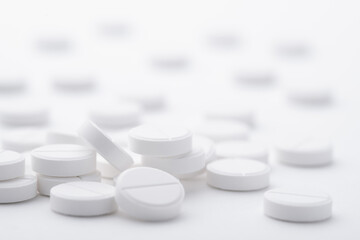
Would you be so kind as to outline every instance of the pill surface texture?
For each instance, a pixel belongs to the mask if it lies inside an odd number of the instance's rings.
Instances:
[[[9,180],[4,181],[0,181],[0,203],[12,203],[24,201],[34,198],[37,194],[36,179],[36,177],[31,175],[25,175],[25,176]]]
[[[0,151],[0,181],[7,180],[23,176],[25,171],[25,160],[24,156],[18,153],[13,151],[3,150],[4,151]]]

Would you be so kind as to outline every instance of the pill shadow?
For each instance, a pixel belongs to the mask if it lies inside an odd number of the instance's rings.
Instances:
[[[335,217],[334,215],[324,220],[308,222],[302,222],[288,221],[280,219],[274,218],[270,216],[264,214],[266,217],[273,221],[276,221],[281,224],[291,225],[295,226],[296,225],[302,226],[317,227],[321,225],[329,224],[332,223],[332,224],[336,221],[337,223],[338,218],[335,214]]]
[[[186,198],[192,197],[193,195],[197,194],[201,194],[201,192],[205,191],[207,187],[205,174],[203,174],[195,178],[189,179],[182,179],[181,182],[184,188],[186,194]]]
[[[135,224],[152,225],[162,225],[160,226],[167,225],[176,224],[182,221],[185,221],[186,217],[184,213],[182,212],[177,216],[175,218],[163,220],[155,221],[149,221],[133,218],[127,215],[119,210],[115,214],[117,218],[121,218],[123,220],[129,221]]]

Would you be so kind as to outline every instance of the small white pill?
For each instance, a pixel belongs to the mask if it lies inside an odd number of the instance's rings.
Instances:
[[[152,61],[152,65],[155,67],[162,69],[181,69],[186,68],[189,64],[189,59],[185,56],[169,53],[165,53],[164,55],[158,56],[153,57]]]
[[[75,92],[79,91],[92,90],[95,86],[95,79],[93,76],[86,74],[82,74],[70,73],[67,75],[59,75],[53,78],[53,84],[55,88],[62,91],[66,91],[70,92],[74,91]]]
[[[115,188],[110,185],[102,183],[85,181],[80,181],[76,182],[71,182],[58,185],[52,188],[50,192],[50,201],[51,209],[55,212],[67,215],[76,216],[96,216],[108,214],[116,211],[117,207],[114,196],[115,192]]]
[[[0,152],[0,181],[7,180],[23,176],[25,172],[25,160],[24,156],[16,152],[5,150],[1,151]]]
[[[205,167],[205,154],[204,150],[202,146],[194,146],[191,152],[187,153],[188,154],[172,157],[158,157],[142,156],[142,164],[145,166],[159,169],[167,172],[179,178],[186,178],[191,177],[201,172]]]
[[[216,156],[219,158],[246,158],[256,160],[258,160],[265,163],[268,161],[268,151],[265,147],[260,144],[254,142],[242,141],[223,141],[225,142],[221,142],[216,145]]]
[[[283,163],[300,166],[315,166],[329,164],[333,159],[332,154],[333,150],[330,141],[325,138],[316,137],[310,136],[294,136],[294,135],[287,138],[278,139],[274,144],[274,159],[279,161]]]
[[[254,113],[250,108],[239,106],[230,107],[224,106],[217,106],[211,108],[206,111],[205,116],[210,120],[230,120],[242,122],[248,124],[249,126],[253,126],[254,124]]]
[[[46,135],[46,143],[49,144],[72,144],[83,145],[87,145],[87,144],[83,139],[78,136],[76,132],[73,132],[64,130],[56,129],[51,129],[53,130],[49,130]]]
[[[60,177],[67,177],[78,176],[88,174],[96,170],[96,154],[94,150],[88,147],[83,146],[79,145],[69,144],[55,144],[53,145],[47,145],[36,149],[31,152],[32,167],[35,172],[45,175],[49,176]]]
[[[268,187],[269,183],[270,172],[270,168],[268,165],[255,160],[245,159],[232,159],[223,159],[211,162],[207,166],[207,183],[211,186],[222,189],[226,190],[237,191],[249,191],[261,189]]]
[[[37,194],[36,177],[31,175],[25,175],[25,176],[9,180],[4,181],[0,181],[0,203],[11,203],[25,201],[34,198]]]
[[[287,87],[287,95],[289,100],[295,103],[307,105],[323,105],[331,103],[332,99],[332,91],[330,87],[324,83],[320,83],[315,81],[305,81],[302,79],[296,82],[297,83],[293,83]],[[307,78],[314,78],[313,76]]]
[[[269,85],[273,83],[274,83],[276,77],[270,60],[265,61],[258,56],[261,59],[254,58],[256,59],[245,59],[239,67],[239,69],[235,77],[236,81],[240,84],[244,85],[245,86],[262,86]]]
[[[268,216],[277,219],[286,221],[297,222],[312,222],[325,220],[331,217],[332,209],[332,201],[331,197],[327,194],[311,190],[285,189],[275,189],[267,191],[264,195],[264,213]]]
[[[114,167],[106,160],[100,155],[98,155],[97,158],[97,171],[98,169],[101,173],[102,177],[112,179],[121,173],[120,172],[117,168]]]
[[[100,182],[101,180],[101,175],[99,171],[96,171],[96,172],[85,175],[78,176],[74,177],[53,177],[40,174],[37,174],[37,186],[38,190],[41,195],[49,196],[51,188],[57,185],[64,183],[80,181],[89,181]]]
[[[164,95],[155,91],[151,89],[144,89],[146,88],[138,89],[138,88],[135,90],[131,90],[121,94],[120,98],[122,99],[120,100],[126,101],[140,105],[143,109],[148,110],[156,110],[164,108],[165,104],[165,99]]]
[[[12,93],[21,91],[25,89],[26,88],[26,84],[25,79],[19,76],[5,76],[1,75],[0,78],[0,93]]]
[[[43,130],[39,129],[26,128],[24,129],[18,129],[7,132],[2,136],[2,145],[3,149],[12,150],[18,152],[25,152],[30,151],[45,144],[45,133]]]
[[[184,188],[178,179],[163,171],[157,169],[145,167],[138,167],[136,168],[128,169],[119,176],[116,183],[116,200],[121,210],[128,215],[134,218],[147,221],[159,221],[171,219],[179,215],[184,197]]]
[[[140,108],[138,105],[127,103],[123,103],[116,105],[109,105],[111,104],[94,106],[90,112],[90,119],[95,123],[102,127],[114,128],[118,128],[131,127],[139,124],[140,120]]]
[[[134,128],[130,130],[129,135],[129,146],[130,150],[137,154],[149,156],[159,156],[164,157],[171,156],[175,156],[187,153],[191,151],[192,145],[192,133],[187,129],[183,127],[172,125],[155,125],[145,124]]]
[[[249,136],[250,129],[247,125],[239,122],[224,120],[213,120],[211,121],[207,121],[202,124],[195,129],[195,132],[200,135],[207,137],[216,142],[231,140],[247,140]]]
[[[97,125],[90,121],[86,121],[78,131],[79,135],[96,149],[98,153],[104,157],[111,165],[121,171],[125,170],[133,165],[133,160],[131,156],[122,148],[114,143]]]

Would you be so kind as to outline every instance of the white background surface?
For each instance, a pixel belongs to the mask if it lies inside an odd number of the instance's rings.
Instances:
[[[270,188],[298,186],[316,187],[332,195],[334,202],[332,219],[321,223],[300,224],[277,221],[264,216],[262,210],[262,198],[264,191],[248,192],[231,192],[216,190],[206,185],[204,176],[183,182],[186,189],[186,198],[181,216],[173,221],[158,223],[139,222],[125,217],[119,212],[111,215],[92,218],[67,217],[51,212],[48,198],[40,196],[30,201],[21,203],[0,205],[0,239],[7,239],[164,239],[359,239],[360,202],[359,145],[360,140],[359,79],[359,1],[328,1],[250,0],[246,1],[24,1],[0,2],[0,67],[23,73],[29,81],[27,95],[33,98],[46,99],[52,110],[52,125],[60,125],[73,128],[85,118],[85,112],[92,102],[112,96],[117,100],[119,92],[139,86],[165,90],[169,102],[168,113],[145,116],[145,121],[165,121],[169,118],[191,127],[197,123],[203,106],[215,101],[228,101],[234,96],[256,108],[257,126],[251,137],[270,143],[273,138],[289,128],[305,131],[309,128],[331,136],[334,140],[335,156],[334,165],[318,168],[298,168],[271,163],[273,169]],[[288,104],[284,95],[284,79],[279,78],[274,86],[258,89],[247,89],[234,85],[232,74],[241,55],[249,52],[273,64],[279,76],[297,64],[314,66],[324,80],[333,85],[335,101],[332,106],[319,109],[298,107]],[[49,76],[64,63],[75,62],[75,66],[84,65],[95,73],[99,80],[97,90],[89,94],[75,95],[60,94],[52,89]],[[305,63],[290,63],[275,56],[274,49],[277,40],[289,35],[302,36],[313,45],[313,56]],[[162,49],[185,53],[191,65],[183,72],[161,72],[151,69],[150,58]],[[53,32],[70,38],[74,49],[70,55],[51,56],[37,52],[36,40],[42,33]],[[241,47],[228,51],[210,49],[206,42],[206,33],[220,28],[227,28],[241,36]],[[108,21],[125,23],[131,33],[116,40],[99,35],[98,24]],[[11,96],[1,96],[1,103],[10,104]]]

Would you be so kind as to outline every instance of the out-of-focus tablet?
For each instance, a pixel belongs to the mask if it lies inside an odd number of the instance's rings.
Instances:
[[[6,76],[0,75],[0,93],[9,93],[18,92],[24,90],[26,87],[26,83],[24,79],[25,78],[14,76]]]
[[[48,131],[46,135],[46,143],[49,144],[72,144],[83,145],[87,145],[87,144],[83,139],[78,136],[76,132],[67,131],[65,130],[56,129],[52,129]]]
[[[235,191],[249,191],[261,189],[268,187],[269,183],[270,172],[270,168],[268,165],[255,160],[245,159],[232,159],[223,159],[211,162],[207,166],[207,182],[209,185],[219,189]]]
[[[79,181],[89,181],[100,182],[101,180],[101,175],[99,171],[96,171],[96,172],[85,175],[78,176],[74,177],[52,177],[40,174],[37,174],[37,186],[38,190],[41,195],[49,196],[51,188],[55,186],[63,183]]]
[[[210,139],[209,138],[196,135],[193,138],[193,145],[195,145],[202,146],[205,156],[205,162],[206,164],[210,162],[215,160],[217,158],[216,155],[215,146],[214,142]]]
[[[223,141],[225,142],[221,142],[216,145],[216,154],[218,158],[245,158],[262,161],[262,162],[266,163],[268,160],[268,151],[265,147],[260,144],[254,142],[242,141]]]
[[[240,84],[244,85],[245,86],[263,86],[273,84],[276,78],[274,71],[270,63],[266,62],[267,61],[260,60],[254,59],[256,60],[244,61],[244,63],[239,66],[239,69],[235,76],[235,80]]]
[[[182,69],[186,68],[189,64],[189,59],[185,56],[169,53],[164,54],[159,56],[154,56],[152,59],[152,65],[157,68],[162,69]]]
[[[94,106],[90,112],[90,119],[95,123],[102,127],[115,128],[131,127],[139,124],[140,120],[140,113],[141,113],[139,105],[128,103],[121,103],[123,104],[112,105],[106,104],[108,105],[100,105]]]
[[[143,109],[148,110],[156,110],[164,108],[165,104],[165,99],[164,95],[155,91],[151,90],[141,89],[137,88],[136,90],[129,91],[120,95],[120,99],[123,101],[126,101],[140,105]]]
[[[134,128],[129,131],[129,147],[131,151],[138,154],[148,156],[160,156],[164,157],[171,156],[175,156],[187,153],[191,151],[192,147],[192,133],[187,129],[183,127],[170,125],[157,125],[145,124]]]
[[[56,144],[52,145],[46,145],[42,147],[35,149],[31,152],[32,167],[35,172],[45,175],[49,176],[60,177],[67,177],[78,176],[88,174],[94,172],[96,169],[96,154],[94,150],[88,147],[79,145],[69,144]]]
[[[37,194],[37,190],[36,177],[31,175],[25,175],[25,176],[9,180],[4,181],[0,181],[0,203],[11,203],[25,201],[34,198]]]
[[[97,125],[90,121],[86,121],[81,127],[78,131],[79,135],[96,149],[98,153],[106,159],[111,165],[121,171],[125,170],[133,165],[133,160],[131,156],[122,148],[114,143]]]
[[[287,96],[289,100],[295,103],[309,105],[321,105],[330,104],[332,100],[332,92],[331,87],[325,84],[314,81],[300,81],[300,80],[295,83],[289,84],[287,87]]]
[[[205,154],[204,150],[202,146],[194,146],[191,152],[184,155],[177,156],[173,157],[158,157],[142,156],[142,164],[145,166],[159,169],[167,172],[179,178],[186,178],[190,176],[196,175],[196,173],[200,173],[204,169],[205,165]]]
[[[202,124],[195,129],[195,132],[200,135],[207,137],[216,142],[218,142],[230,140],[247,140],[249,136],[250,129],[249,128],[246,124],[238,122],[225,120],[213,120],[211,121],[207,121]]]
[[[61,52],[68,51],[71,49],[72,45],[70,39],[69,39],[65,36],[57,34],[47,34],[43,36],[38,37],[40,38],[36,41],[37,48],[41,51],[51,53],[56,53]]]
[[[71,92],[73,91],[77,92],[78,91],[92,90],[95,86],[95,77],[91,76],[92,75],[86,74],[70,73],[66,75],[64,74],[53,77],[53,86],[58,90]]]
[[[134,218],[147,221],[161,221],[171,219],[179,215],[184,197],[184,189],[181,183],[173,176],[161,170],[147,167],[138,167],[124,171],[118,178],[116,184],[116,200],[121,210],[126,214]]]
[[[12,150],[18,152],[23,152],[30,151],[45,144],[45,133],[44,131],[40,129],[25,128],[23,129],[18,129],[7,132],[2,136],[2,147],[3,149]]]
[[[117,207],[114,197],[115,193],[115,188],[110,185],[102,183],[85,181],[74,182],[64,183],[56,186],[51,189],[50,194],[50,203],[51,209],[55,212],[66,215],[77,216],[96,216],[108,214],[116,211]]]
[[[279,161],[283,163],[300,166],[312,166],[325,165],[330,163],[333,159],[332,155],[333,151],[331,142],[325,138],[309,136],[290,136],[286,138],[277,139],[274,144],[274,148],[273,151],[274,155],[274,159]]]
[[[264,213],[269,217],[285,221],[298,222],[312,222],[325,220],[331,217],[332,211],[332,201],[331,197],[327,194],[321,192],[305,189],[307,190],[289,189],[274,189],[267,191],[264,195]]]
[[[101,173],[102,177],[111,179],[120,174],[120,171],[116,168],[114,167],[106,160],[100,155],[98,155],[97,158],[97,171],[98,169]]]
[[[1,151],[0,152],[0,181],[7,180],[23,176],[25,172],[25,160],[24,156],[14,151],[3,150]]]
[[[43,125],[47,123],[49,119],[49,110],[47,106],[40,102],[35,102],[31,100],[17,100],[6,102],[6,105],[2,104],[0,107],[0,120],[2,124],[10,126],[39,125]]]
[[[254,124],[254,113],[250,108],[238,106],[234,107],[219,106],[218,107],[214,107],[210,109],[208,109],[205,113],[206,118],[210,120],[230,120],[242,122],[248,124],[249,126],[253,126]]]

